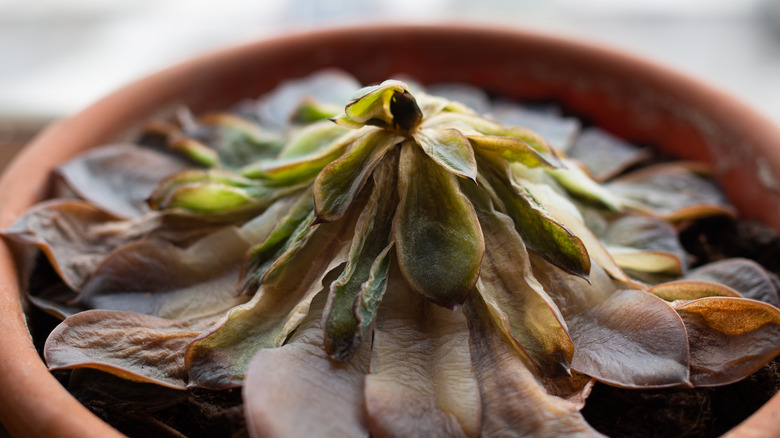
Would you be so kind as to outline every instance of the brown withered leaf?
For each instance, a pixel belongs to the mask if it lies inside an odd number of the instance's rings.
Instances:
[[[185,389],[187,385],[187,375],[184,365],[184,353],[187,346],[199,333],[214,321],[208,319],[189,322],[170,320],[135,313],[98,310],[92,310],[79,313],[66,319],[49,335],[44,350],[44,356],[50,369],[62,369],[88,367],[108,372],[130,380],[155,383],[169,388]]]
[[[377,437],[430,436],[477,437],[480,431],[481,411],[478,385],[472,371],[469,350],[468,327],[461,311],[445,309],[435,305],[409,289],[396,269],[391,272],[388,288],[377,316],[370,371],[365,384],[366,407],[371,435]]]
[[[686,279],[710,281],[726,285],[740,293],[743,297],[762,301],[780,308],[780,301],[772,274],[767,271],[759,264],[749,259],[733,258],[710,263],[693,270],[686,275]]]
[[[294,437],[315,436],[362,437],[368,436],[363,390],[370,357],[370,340],[365,341],[353,359],[346,363],[330,359],[322,347],[323,332],[321,316],[327,294],[324,290],[313,299],[309,314],[288,343],[280,348],[264,349],[259,351],[249,365],[243,389],[245,412],[250,437]],[[314,399],[320,401],[315,409],[308,407]]]
[[[487,438],[536,436],[541,437],[591,437],[602,436],[587,423],[578,411],[579,407],[575,404],[550,394],[537,380],[522,357],[490,322],[490,316],[486,306],[478,294],[471,294],[464,308],[470,331],[471,359],[479,384],[482,403],[483,421],[480,435]]]
[[[710,297],[688,302],[677,303],[675,309],[684,321],[690,342],[691,370],[691,381],[694,386],[720,386],[743,379],[780,354],[780,310],[772,305],[749,299],[729,297]]]

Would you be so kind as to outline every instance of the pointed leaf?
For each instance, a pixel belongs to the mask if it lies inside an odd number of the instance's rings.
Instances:
[[[590,260],[586,247],[580,239],[566,227],[551,217],[543,208],[535,197],[526,188],[513,183],[507,165],[496,158],[490,163],[482,167],[488,167],[484,173],[489,184],[503,203],[507,213],[514,221],[516,229],[529,249],[537,251],[554,264],[569,272],[585,278],[590,270]]]
[[[614,195],[608,190],[589,177],[579,166],[569,160],[562,160],[562,168],[546,170],[562,187],[575,196],[581,197],[612,211],[621,211],[623,207],[619,198]]]
[[[326,121],[322,124],[305,128],[298,134],[299,136],[289,143],[286,150],[283,150],[283,155],[276,159],[261,161],[248,165],[239,172],[247,178],[264,180],[268,184],[274,186],[283,186],[310,181],[326,166],[341,156],[356,139],[373,129],[369,128],[345,132],[345,134],[336,136],[331,140],[330,134],[321,135],[323,130],[328,131],[334,129],[343,131],[343,128],[334,125],[328,126]]]
[[[414,133],[413,137],[417,143],[428,156],[443,167],[458,176],[475,180],[477,173],[477,164],[474,156],[474,152],[468,139],[456,129],[421,129]]]
[[[482,402],[483,420],[481,435],[487,437],[511,436],[515,437],[532,436],[567,437],[596,437],[601,435],[588,424],[578,411],[578,406],[561,398],[549,394],[539,382],[522,357],[491,323],[491,318],[486,305],[478,294],[471,294],[464,308],[464,312],[468,321],[470,334],[471,362],[479,384]]]
[[[374,184],[372,192],[357,222],[348,261],[343,273],[331,286],[328,301],[324,315],[325,347],[329,354],[336,360],[347,361],[358,349],[363,339],[367,336],[386,287],[392,244],[390,237],[393,214],[397,204],[396,178],[397,174],[398,154],[394,154],[380,164],[374,173]]]
[[[314,230],[288,249],[268,270],[259,289],[250,301],[243,305],[233,308],[218,326],[200,336],[189,346],[186,357],[190,378],[190,386],[218,389],[240,386],[249,363],[259,349],[279,347],[307,314],[313,297],[336,278],[325,281],[329,274],[346,261],[355,219],[327,224],[320,224],[309,228]]]
[[[484,241],[474,208],[458,188],[457,178],[430,159],[413,142],[404,142],[401,149],[398,186],[400,201],[394,220],[393,229],[400,268],[412,288],[434,302],[447,307],[455,307],[463,302],[476,282],[484,250]]]
[[[355,141],[343,155],[320,172],[314,183],[314,203],[318,222],[332,222],[341,218],[355,199],[373,170],[379,163],[388,151],[404,138],[386,130],[375,129],[368,132]]]
[[[468,326],[462,312],[442,308],[433,304],[410,289],[395,269],[377,318],[370,371],[365,383],[366,408],[371,434],[376,437],[435,436],[471,437],[479,437],[481,418],[479,388],[471,367]]]
[[[295,202],[284,217],[280,218],[266,238],[249,250],[245,263],[242,269],[239,290],[241,294],[250,295],[256,291],[265,275],[275,261],[291,248],[314,231],[311,227],[314,218],[313,207],[313,201],[310,191],[306,190]]]
[[[780,310],[766,303],[742,298],[720,297],[698,299],[675,307],[682,319],[689,334],[691,355],[691,382],[696,386],[718,386],[727,384],[743,379],[780,354]]]
[[[521,349],[526,352],[543,374],[553,376],[569,373],[569,365],[574,351],[562,316],[556,306],[533,275],[525,245],[515,229],[512,220],[507,216],[494,210],[488,197],[477,189],[467,190],[463,184],[465,192],[474,203],[483,231],[486,247],[477,288],[498,328]]]
[[[469,135],[468,139],[474,147],[486,152],[491,152],[496,154],[507,161],[520,163],[528,167],[534,168],[539,167],[552,168],[560,165],[559,160],[551,158],[547,158],[520,138],[514,137],[483,135]]]

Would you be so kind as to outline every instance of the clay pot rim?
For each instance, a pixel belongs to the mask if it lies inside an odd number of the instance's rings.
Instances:
[[[553,51],[559,56],[589,57],[609,62],[609,69],[624,74],[639,74],[649,84],[659,84],[683,94],[691,105],[718,105],[708,110],[724,120],[735,119],[739,129],[751,138],[768,162],[770,174],[780,175],[780,146],[780,129],[768,119],[732,96],[679,72],[616,49],[536,32],[503,27],[448,23],[432,25],[382,24],[319,29],[288,34],[211,52],[165,69],[117,90],[77,114],[47,128],[27,145],[8,167],[0,179],[0,228],[5,228],[25,209],[45,194],[50,172],[56,165],[89,147],[114,140],[119,132],[126,132],[130,127],[126,120],[138,121],[152,113],[162,103],[169,103],[186,88],[206,80],[203,76],[214,75],[214,65],[249,54],[275,50],[283,46],[297,46],[340,37],[380,36],[384,34],[402,35],[412,33],[449,35],[462,38],[471,35],[487,35],[540,46]],[[115,430],[100,420],[71,396],[47,370],[30,341],[19,295],[19,285],[10,248],[3,242],[0,247],[0,307],[3,317],[0,321],[0,386],[7,395],[0,399],[0,420],[14,436],[121,436]],[[778,430],[776,422],[780,414],[780,393],[726,436],[760,436]],[[90,132],[86,141],[71,132],[85,129]],[[160,94],[150,99],[145,94],[148,89],[156,89]],[[780,218],[773,225],[778,229]]]

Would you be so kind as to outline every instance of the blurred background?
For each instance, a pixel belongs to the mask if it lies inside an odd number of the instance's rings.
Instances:
[[[780,124],[780,0],[222,0],[218,1],[177,0],[0,0],[0,170],[30,137],[49,122],[74,113],[121,85],[207,50],[296,31],[342,25],[388,22],[432,23],[461,22],[523,28],[608,45],[670,66],[737,96]]]

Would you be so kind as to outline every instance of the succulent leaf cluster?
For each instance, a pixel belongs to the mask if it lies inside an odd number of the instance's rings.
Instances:
[[[598,435],[579,414],[595,381],[628,388],[717,386],[743,379],[780,353],[779,280],[752,261],[738,259],[692,268],[676,234],[681,223],[708,216],[736,214],[698,163],[667,163],[625,173],[648,154],[595,129],[583,131],[573,119],[541,117],[506,102],[490,101],[477,90],[457,85],[439,86],[446,98],[394,79],[363,89],[344,73],[329,71],[285,84],[257,102],[247,103],[230,112],[198,116],[181,111],[176,122],[151,122],[139,144],[115,144],[92,150],[57,169],[61,197],[40,202],[3,233],[29,251],[41,250],[63,281],[30,291],[30,301],[63,320],[46,342],[45,355],[49,368],[96,368],[128,379],[175,388],[242,389],[249,432],[256,436],[411,436]]]

